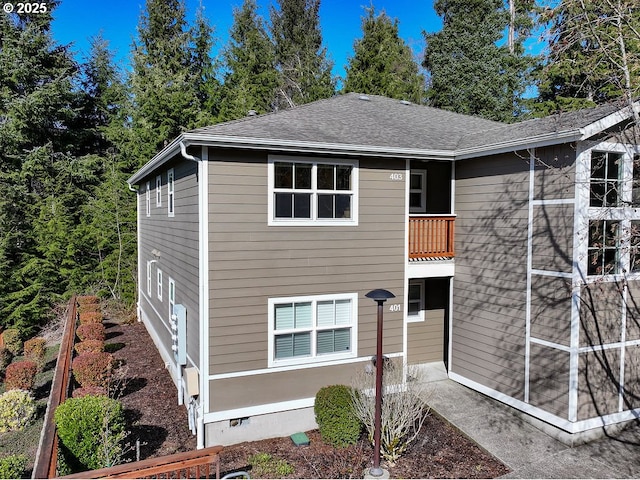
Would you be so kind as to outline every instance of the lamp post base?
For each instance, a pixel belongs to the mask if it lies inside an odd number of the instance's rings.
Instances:
[[[363,474],[363,479],[386,479],[384,480],[391,478],[389,473],[386,469],[380,468],[376,470],[372,467],[365,470]]]

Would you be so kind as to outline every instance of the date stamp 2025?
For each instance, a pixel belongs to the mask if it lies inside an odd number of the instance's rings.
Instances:
[[[24,14],[34,14],[45,13],[49,10],[46,2],[35,2],[31,3],[17,2],[15,3],[4,3],[2,8],[5,13],[10,13],[14,12],[19,15]]]

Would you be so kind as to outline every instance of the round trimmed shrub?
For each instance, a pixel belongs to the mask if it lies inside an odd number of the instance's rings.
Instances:
[[[335,447],[344,447],[355,444],[360,437],[362,429],[362,425],[354,413],[353,409],[351,387],[344,385],[332,385],[320,389],[317,394],[315,399],[314,410],[316,420],[323,441]]]
[[[38,370],[38,366],[35,362],[28,360],[23,360],[25,361],[14,362],[7,367],[5,375],[5,390],[33,390],[35,383],[35,376]]]
[[[79,383],[81,387],[85,387],[94,386],[107,388],[113,372],[114,364],[114,360],[111,354],[104,352],[98,353],[86,353],[75,358],[72,362],[72,370],[75,380]]]
[[[77,327],[76,333],[79,339],[83,342],[87,340],[95,340],[104,341],[106,337],[105,328],[103,324],[99,323],[89,323],[87,324],[82,324]]]
[[[88,312],[83,312],[79,314],[79,321],[81,325],[86,324],[101,324],[103,321],[103,317],[102,313],[95,311],[90,311]]]
[[[75,344],[74,348],[78,355],[83,355],[87,353],[99,353],[104,351],[105,345],[104,341],[98,340],[89,339]]]
[[[79,398],[90,395],[91,396],[103,396],[107,395],[107,391],[104,387],[89,386],[85,387],[75,388],[72,393],[72,398]]]
[[[10,390],[0,395],[0,432],[4,432],[21,430],[26,427],[30,423],[36,412],[35,400],[29,392],[25,390]],[[10,477],[1,477],[4,478],[12,478]]]
[[[2,334],[2,338],[5,348],[11,352],[14,356],[18,355],[22,352],[23,344],[19,330],[15,328],[7,328]]]
[[[80,296],[76,297],[76,300],[79,305],[94,304],[99,304],[99,299],[97,296],[93,295],[82,295],[84,296]]]
[[[25,469],[27,465],[28,459],[26,455],[13,454],[0,459],[0,478],[4,479],[17,478],[24,478]]]
[[[36,337],[28,340],[24,342],[23,352],[25,357],[40,366],[44,364],[44,360],[46,353],[46,340],[41,337]]]
[[[84,396],[69,399],[57,407],[54,414],[59,439],[76,461],[88,469],[96,469],[116,465],[121,459],[124,440],[126,436],[124,411],[122,405],[119,401],[103,396]]]
[[[100,312],[100,305],[91,303],[92,304],[83,304],[79,305],[77,309],[78,313],[82,316],[82,314],[90,312]]]

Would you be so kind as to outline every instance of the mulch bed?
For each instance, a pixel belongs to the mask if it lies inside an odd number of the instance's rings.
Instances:
[[[185,406],[177,406],[177,392],[160,356],[142,323],[123,325],[111,323],[107,325],[107,339],[115,357],[125,365],[127,379],[123,384],[121,400],[126,410],[133,441],[141,439],[140,459],[156,457],[196,449],[196,438],[189,431]],[[252,477],[273,478],[362,478],[363,471],[372,465],[372,447],[365,438],[353,447],[337,449],[324,444],[317,431],[306,432],[310,439],[310,446],[296,447],[288,437],[248,442],[226,447],[221,455],[222,474],[240,470],[248,470]],[[447,422],[432,414],[428,418],[419,437],[394,465],[383,464],[393,478],[494,478],[508,473],[509,469]],[[274,461],[284,460],[293,467],[293,473],[284,475],[277,467],[261,468],[259,476],[249,462],[249,457],[259,453],[269,453]]]

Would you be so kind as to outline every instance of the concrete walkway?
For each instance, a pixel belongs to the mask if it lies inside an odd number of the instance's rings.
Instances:
[[[523,420],[512,408],[450,380],[445,379],[429,382],[430,404],[433,410],[457,427],[512,470],[502,478],[640,478],[640,428],[636,423],[613,437],[608,437],[583,445],[571,447],[555,439]]]

